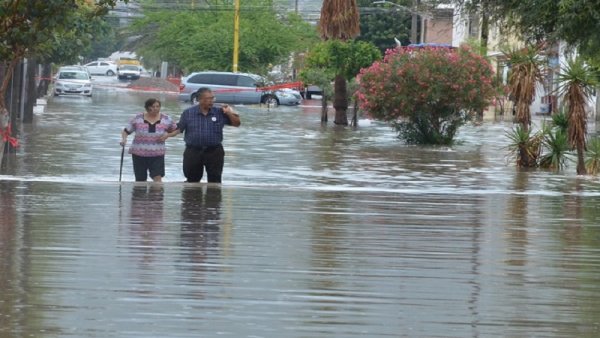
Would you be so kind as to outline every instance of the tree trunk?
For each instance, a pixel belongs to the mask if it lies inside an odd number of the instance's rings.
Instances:
[[[595,121],[600,121],[600,86],[597,86],[596,89],[596,102],[595,117]]]
[[[535,167],[535,162],[533,158],[531,158],[526,148],[524,146],[519,149],[519,155],[520,159],[519,162],[519,166],[524,168]]]
[[[2,80],[0,84],[0,111],[3,107],[5,110],[7,106],[6,97],[7,91],[12,79],[13,73],[15,68],[19,61],[19,59],[14,59],[9,63],[4,65],[4,69],[2,73]]]
[[[335,118],[334,123],[338,125],[343,125],[347,126],[348,124],[347,111],[348,107],[347,88],[347,82],[343,75],[339,74],[335,76],[334,98]]]
[[[577,161],[577,174],[580,175],[586,175],[587,171],[585,166],[584,153],[584,146],[580,144],[580,145],[577,146],[577,156],[578,160]]]
[[[32,59],[28,59],[27,66],[26,76],[25,81],[25,109],[23,113],[23,123],[33,123],[33,109],[37,102],[36,73],[38,67],[38,63]]]
[[[45,64],[42,66],[42,70],[41,79],[38,86],[37,93],[37,97],[39,98],[43,97],[47,94],[50,82],[51,74],[51,65],[49,64]]]
[[[353,101],[353,115],[351,123],[352,126],[357,127],[358,111],[359,108],[358,99],[355,97]]]
[[[11,123],[9,110],[7,108],[6,96],[13,74],[15,68],[19,61],[20,60],[16,58],[7,63],[1,64],[3,69],[0,73],[2,76],[2,80],[0,83],[0,127],[3,133],[0,139],[0,165],[2,164],[3,156],[5,151],[6,143],[8,143],[4,141],[4,133],[7,132],[8,124]]]
[[[327,113],[329,109],[328,107],[329,105],[329,97],[323,93],[323,94],[321,97],[321,123],[327,123]]]
[[[481,52],[482,56],[486,57],[487,55],[488,42],[489,38],[488,39],[489,33],[489,16],[487,4],[485,1],[482,3],[481,18],[481,25],[480,42]]]
[[[22,97],[21,93],[23,80],[22,76],[23,74],[23,63],[19,60],[13,70],[12,78],[11,83],[8,89],[9,103],[9,110],[11,114],[11,120],[13,124],[20,119],[21,115],[21,103]]]

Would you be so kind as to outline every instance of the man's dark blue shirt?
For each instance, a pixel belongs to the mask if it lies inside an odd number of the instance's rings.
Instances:
[[[220,145],[223,140],[223,129],[225,125],[232,125],[231,121],[228,116],[224,113],[222,108],[212,107],[209,111],[207,115],[202,114],[199,105],[196,105],[183,111],[183,112],[177,125],[180,132],[184,133],[184,140],[187,146],[198,147]]]

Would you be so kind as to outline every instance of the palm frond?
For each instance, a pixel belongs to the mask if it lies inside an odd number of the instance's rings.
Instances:
[[[536,47],[531,46],[520,49],[514,49],[503,52],[511,66],[508,82],[511,97],[515,100],[516,108],[516,120],[527,129],[531,122],[530,106],[535,97],[537,84],[543,81],[544,77],[545,59],[540,57],[540,49]]]
[[[596,137],[591,139],[588,143],[588,148],[586,154],[586,158],[585,165],[587,170],[589,174],[594,175],[598,175],[600,172],[600,137]]]
[[[321,37],[325,40],[330,39],[336,39],[345,40],[353,38],[360,34],[360,27],[359,23],[360,17],[356,0],[323,0],[319,25]]]

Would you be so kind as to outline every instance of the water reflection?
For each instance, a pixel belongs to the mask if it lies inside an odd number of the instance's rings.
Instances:
[[[210,185],[186,184],[183,188],[181,194],[181,226],[179,242],[182,257],[179,266],[182,270],[184,275],[189,275],[189,284],[194,285],[192,293],[195,297],[202,298],[204,293],[202,288],[205,278],[205,273],[210,270],[210,258],[218,255],[221,228],[221,209],[222,193],[220,185]]]
[[[140,265],[146,269],[152,268],[152,264],[155,260],[154,255],[156,248],[160,247],[160,239],[159,235],[164,231],[163,228],[164,221],[163,216],[163,210],[164,186],[161,184],[136,184],[132,187],[130,210],[129,221],[131,234],[128,237],[135,241],[129,247],[140,251],[139,257]]]
[[[0,337],[3,332],[9,333],[20,326],[20,322],[24,319],[23,314],[20,310],[25,302],[26,295],[23,291],[22,279],[22,261],[19,257],[19,248],[21,243],[18,233],[16,203],[16,182],[8,182],[0,181],[0,294]]]

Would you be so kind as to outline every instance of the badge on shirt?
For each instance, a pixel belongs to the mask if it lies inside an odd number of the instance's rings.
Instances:
[[[213,123],[214,122],[218,121],[217,120],[217,119],[214,115],[212,118]]]

